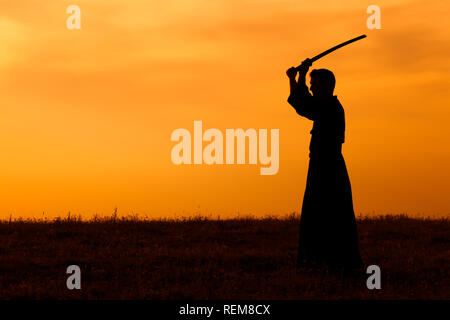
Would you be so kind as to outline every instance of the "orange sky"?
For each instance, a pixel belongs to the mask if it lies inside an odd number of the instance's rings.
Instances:
[[[306,180],[311,122],[298,116],[286,101],[289,89],[285,69],[334,45],[364,33],[369,37],[338,51],[314,64],[314,68],[330,68],[337,77],[336,92],[346,112],[346,140],[343,150],[352,184],[355,212],[366,214],[402,213],[448,216],[450,212],[450,62],[450,3],[443,1],[387,1],[219,0],[177,0],[173,1],[107,0],[45,1],[8,0],[0,2],[0,146],[0,218],[17,217],[65,216],[68,211],[88,218],[93,214],[110,215],[117,205],[120,215],[135,213],[151,217],[199,214],[225,217],[250,214],[258,216],[268,214],[283,215],[300,209]],[[193,131],[193,120],[202,120],[204,129],[249,128],[280,129],[280,167],[277,176],[260,176],[259,165],[174,165],[171,161],[171,132],[179,127]],[[66,27],[66,7],[71,4],[80,5],[82,14],[82,30],[69,31]],[[381,7],[381,30],[368,30],[366,7],[374,3]]]

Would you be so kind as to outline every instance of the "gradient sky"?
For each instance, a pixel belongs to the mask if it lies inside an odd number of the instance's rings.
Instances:
[[[311,122],[297,115],[286,101],[289,90],[285,69],[336,44],[365,33],[368,38],[340,50],[315,63],[314,68],[330,68],[337,77],[336,93],[346,112],[346,141],[343,148],[352,186],[356,214],[376,214],[399,213],[446,216],[450,214],[450,29],[450,3],[443,1],[403,1],[209,0],[175,0],[155,1],[133,0],[80,0],[70,1],[5,0],[0,3],[0,218],[17,217],[65,216],[69,212],[88,218],[93,214],[110,215],[116,206],[120,215],[135,213],[152,217],[198,214],[226,217],[238,215],[282,215],[300,210],[306,179]],[[260,176],[259,165],[174,165],[171,161],[171,132],[179,127],[193,131],[193,120],[202,120],[204,129],[249,128],[280,129],[280,169],[276,176]],[[82,29],[71,31],[66,28],[66,7],[71,4],[80,5],[82,14]],[[381,30],[368,30],[366,9],[371,3],[381,6]]]

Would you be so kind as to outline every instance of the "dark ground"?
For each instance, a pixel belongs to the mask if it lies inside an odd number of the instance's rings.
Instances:
[[[291,216],[283,219],[269,218],[263,219],[209,220],[202,218],[178,221],[144,221],[131,218],[95,220],[87,222],[57,219],[51,222],[17,221],[0,223],[0,299],[264,299],[450,299],[450,221],[446,219],[437,220],[413,219],[401,215],[357,220],[361,254],[365,265],[379,265],[381,269],[382,290],[367,290],[366,276],[342,278],[338,275],[328,274],[326,270],[294,270],[298,238],[298,217]],[[81,290],[68,290],[66,286],[66,268],[73,263],[81,268]]]

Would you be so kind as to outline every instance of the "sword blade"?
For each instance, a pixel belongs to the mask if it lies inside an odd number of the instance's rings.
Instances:
[[[310,59],[311,63],[334,51],[353,42],[360,40],[367,37],[366,35],[362,35],[358,37],[357,37],[342,43],[331,48],[317,55]],[[300,66],[296,67],[299,68]]]

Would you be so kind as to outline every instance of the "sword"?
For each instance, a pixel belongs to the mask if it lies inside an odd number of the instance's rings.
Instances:
[[[366,35],[362,35],[358,37],[357,37],[342,43],[331,48],[317,55],[310,59],[309,59],[311,64],[315,61],[332,52],[342,47],[359,40],[366,38]],[[300,65],[296,68],[298,69],[302,66]]]

